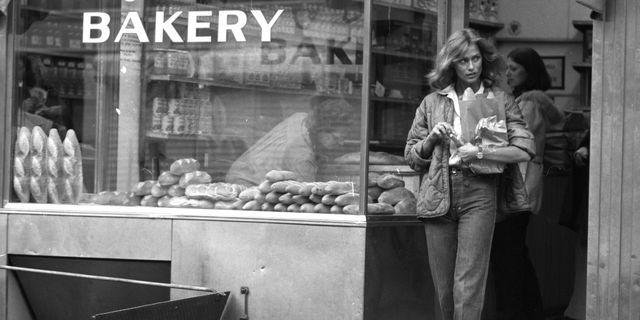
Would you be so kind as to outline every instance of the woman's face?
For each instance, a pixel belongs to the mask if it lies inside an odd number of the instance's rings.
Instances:
[[[527,73],[523,66],[515,62],[510,58],[509,58],[507,62],[507,69],[506,73],[507,83],[511,88],[512,90],[517,87],[521,85],[526,81],[527,77]]]
[[[457,78],[458,81],[467,86],[472,86],[479,83],[482,70],[482,56],[478,47],[475,43],[470,45],[460,57],[453,62]]]

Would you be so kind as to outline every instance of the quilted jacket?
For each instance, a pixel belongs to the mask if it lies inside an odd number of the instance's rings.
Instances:
[[[405,158],[412,169],[418,172],[426,173],[423,177],[419,190],[417,209],[418,217],[425,218],[442,216],[448,212],[450,205],[449,173],[448,162],[450,155],[449,140],[441,140],[434,148],[432,154],[420,154],[427,136],[436,124],[445,121],[453,125],[454,109],[454,104],[445,91],[441,90],[427,95],[417,109],[415,117],[407,138],[405,149]],[[513,98],[497,88],[490,88],[484,92],[485,96],[492,90],[494,95],[505,102],[505,109],[509,144],[520,148],[528,153],[531,157],[535,156],[535,148],[533,136],[527,128],[520,110]]]

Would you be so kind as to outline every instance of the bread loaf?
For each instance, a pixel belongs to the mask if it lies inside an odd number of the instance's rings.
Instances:
[[[335,201],[337,197],[336,195],[328,194],[322,197],[321,203],[326,205],[330,207],[331,206],[335,205],[336,203]]]
[[[258,189],[257,187],[251,187],[241,192],[238,197],[242,200],[246,202],[253,200],[256,200],[256,197],[261,193]]]
[[[274,211],[274,205],[270,203],[266,203],[266,202],[261,204],[261,211]]]
[[[150,192],[151,195],[158,198],[162,197],[168,194],[168,192],[169,186],[163,186],[158,183],[154,184],[153,184],[151,189]]]
[[[300,212],[300,206],[298,204],[292,203],[294,204],[290,204],[287,208],[287,212]]]
[[[375,187],[369,187],[368,190],[368,196],[369,196],[375,201],[377,201],[379,197],[382,193],[384,190],[381,188],[377,186],[373,186]]]
[[[309,200],[317,204],[322,203],[322,198],[323,196],[315,194],[311,194],[309,197]]]
[[[409,198],[401,201],[394,206],[394,210],[396,214],[410,214],[415,215],[417,212],[417,200],[414,198]]]
[[[248,202],[243,205],[242,210],[257,211],[259,211],[261,208],[261,204],[254,200]]]
[[[390,215],[395,214],[394,207],[388,204],[382,203],[369,203],[367,206],[367,215]],[[353,204],[344,207],[342,211],[346,214],[356,215],[361,214],[359,209],[359,205]]]
[[[273,210],[279,212],[286,212],[288,207],[288,206],[281,203],[275,203],[277,204],[273,205]]]
[[[335,205],[330,208],[330,213],[335,214],[343,214],[343,207],[338,205]]]
[[[17,134],[14,153],[13,188],[20,201],[24,203],[29,202],[30,198],[30,171],[31,157],[30,153],[31,147],[31,131],[26,127],[20,127]]]
[[[310,200],[308,196],[298,195],[293,195],[292,198],[293,202],[298,203],[296,204],[302,205],[308,203],[310,203]]]
[[[275,204],[279,203],[279,199],[282,194],[278,192],[274,191],[273,191],[271,192],[270,192],[265,195],[265,201],[269,203]]]
[[[298,194],[301,187],[302,187],[302,183],[301,183],[297,181],[290,180],[287,180],[283,181],[277,181],[272,183],[271,186],[271,191],[276,191],[282,193],[288,193],[287,189],[294,190],[295,194]],[[290,193],[294,193],[294,192],[290,192]]]
[[[388,189],[392,189],[398,187],[404,187],[405,185],[404,181],[400,178],[396,176],[389,174],[385,174],[378,179],[378,186],[385,190]]]
[[[174,197],[185,196],[185,188],[183,188],[178,185],[171,185],[167,190],[167,195]]]
[[[74,130],[72,129],[68,129],[63,143],[64,157],[63,161],[69,162],[73,164],[73,172],[65,172],[65,178],[69,183],[71,187],[71,190],[69,202],[74,204],[78,203],[82,193],[83,185],[83,180],[82,157],[79,143]],[[132,200],[127,202],[126,206],[137,201]]]
[[[31,158],[30,167],[30,175],[29,188],[32,198],[39,203],[48,203],[48,194],[47,190],[48,186],[48,174],[46,170],[47,160],[46,155],[47,151],[46,149],[47,137],[43,130],[38,126],[34,126],[31,135],[31,145],[30,154]]]
[[[271,188],[271,182],[265,180],[257,187],[259,191],[265,194],[266,194],[272,191]]]
[[[29,202],[30,193],[29,184],[30,178],[28,177],[19,178],[14,176],[13,183],[14,190],[20,201],[24,203]]]
[[[183,175],[183,174],[199,170],[200,166],[199,162],[195,159],[191,158],[186,158],[184,159],[180,159],[173,162],[170,167],[170,173],[179,176]]]
[[[378,200],[379,203],[386,203],[393,206],[405,199],[414,199],[415,197],[412,192],[407,189],[403,187],[398,187],[384,191],[379,197]]]
[[[299,195],[305,196],[309,196],[312,194],[312,190],[316,185],[316,183],[310,182],[304,182],[302,185],[302,186],[298,192]]]
[[[267,172],[265,176],[265,177],[268,181],[273,182],[288,180],[298,180],[297,174],[293,172],[289,171],[277,170],[272,170],[268,172]]]
[[[152,207],[157,207],[158,205],[158,198],[151,195],[146,195],[141,199],[140,204],[141,206]]]
[[[343,194],[356,192],[358,191],[356,186],[355,183],[351,182],[342,182],[332,181],[327,183],[325,187],[325,192],[329,194],[336,195],[341,195]]]
[[[315,204],[309,203],[305,203],[301,205],[300,206],[300,212],[313,213],[315,212]]]
[[[178,184],[180,180],[180,176],[179,175],[175,175],[167,171],[163,172],[162,172],[158,178],[158,183],[162,186],[169,186],[173,185]]]
[[[211,183],[212,179],[210,175],[203,171],[194,171],[183,174],[180,178],[178,183],[180,187],[185,188],[190,185],[197,184],[206,184]]]
[[[335,198],[335,204],[342,207],[352,204],[358,204],[360,196],[360,194],[358,193],[346,193],[348,194],[341,195]]]
[[[151,195],[151,191],[153,186],[157,184],[157,180],[148,180],[140,182],[139,182],[134,185],[131,191],[136,195],[138,196],[142,196]]]
[[[240,193],[244,190],[241,186],[225,183],[213,183],[209,184],[195,184],[187,186],[185,190],[185,193],[188,198],[195,199],[203,199],[211,201],[235,201],[238,197],[239,193]]]
[[[331,213],[331,207],[321,203],[314,206],[314,212],[317,213]]]
[[[15,156],[23,158],[28,155],[29,155],[31,147],[31,131],[26,127],[20,127],[18,130],[16,139],[15,148],[14,153],[15,151]]]
[[[290,193],[284,193],[286,194],[282,194],[278,199],[278,202],[286,205],[290,205],[294,203],[293,199],[293,195]]]

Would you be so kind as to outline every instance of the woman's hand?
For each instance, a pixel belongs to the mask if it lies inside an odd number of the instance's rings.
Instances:
[[[438,123],[437,123],[429,134],[427,138],[428,139],[433,142],[436,142],[441,140],[448,135],[449,132],[453,132],[453,128],[452,127],[449,123],[445,122],[440,122]]]
[[[479,153],[479,148],[469,143],[466,143],[457,149],[458,153],[463,162],[469,162],[472,160],[477,159],[478,151]]]
[[[580,148],[574,152],[574,159],[575,163],[579,166],[585,166],[589,157],[589,152],[588,148],[584,147]]]

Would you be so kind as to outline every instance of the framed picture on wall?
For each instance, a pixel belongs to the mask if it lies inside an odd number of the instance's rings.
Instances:
[[[565,75],[565,57],[561,56],[545,56],[541,57],[550,76],[551,80],[551,85],[550,89],[564,89]]]

